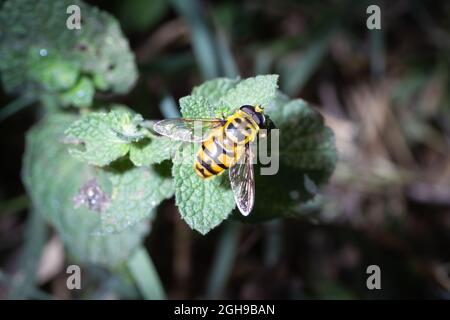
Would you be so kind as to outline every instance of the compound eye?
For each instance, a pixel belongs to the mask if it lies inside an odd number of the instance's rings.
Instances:
[[[250,105],[244,105],[240,107],[240,111],[241,110],[245,112],[250,113],[254,112],[254,107]]]
[[[263,114],[259,113],[256,113],[252,114],[252,116],[253,119],[258,125],[259,126],[263,125],[265,121],[265,118]]]

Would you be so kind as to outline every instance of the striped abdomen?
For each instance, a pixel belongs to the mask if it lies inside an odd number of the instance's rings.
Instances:
[[[235,114],[229,117],[224,125],[212,131],[208,139],[203,142],[196,156],[194,167],[197,174],[203,178],[208,178],[220,174],[225,170],[234,165],[245,151],[245,147],[249,142],[253,141],[259,129],[255,122],[245,113],[238,110]]]

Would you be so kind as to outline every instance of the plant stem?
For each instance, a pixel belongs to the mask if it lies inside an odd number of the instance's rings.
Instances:
[[[161,101],[159,107],[160,110],[164,118],[168,119],[171,118],[177,118],[181,117],[181,115],[177,106],[176,102],[173,97],[174,96],[168,95],[166,95]]]
[[[371,74],[374,79],[380,79],[384,77],[386,67],[385,56],[385,50],[383,34],[383,30],[372,30],[369,32],[370,42],[370,48]]]
[[[35,284],[37,269],[38,269],[42,251],[47,238],[47,231],[44,219],[37,211],[33,210],[29,219],[28,217],[25,235],[25,242],[20,260],[20,266],[17,276],[19,280],[14,284],[9,294],[9,298],[14,299],[20,299],[29,297],[35,290]]]
[[[282,223],[278,219],[273,221],[269,222],[265,225],[266,230],[265,235],[265,240],[264,244],[265,250],[264,259],[264,263],[266,267],[273,267],[280,259],[282,252],[282,241],[283,243],[282,234]]]
[[[27,96],[20,96],[8,104],[0,110],[0,122],[4,121],[5,119],[28,106],[33,102],[34,102],[34,99]]]
[[[329,45],[335,31],[333,23],[333,27],[322,34],[306,49],[302,57],[299,61],[297,65],[291,67],[285,71],[284,77],[284,81],[282,84],[285,93],[291,96],[295,96],[303,87],[317,69],[328,51]]]
[[[53,300],[54,298],[53,296],[37,288],[34,287],[30,288],[30,289],[26,298],[34,299],[39,300]],[[2,283],[6,286],[10,287],[14,286],[14,280],[8,275],[1,270],[0,271],[0,283]]]
[[[207,292],[206,294],[208,299],[217,299],[222,293],[231,273],[235,261],[240,231],[240,225],[232,223],[226,225],[219,242],[208,283]]]
[[[133,278],[138,288],[145,299],[150,300],[161,300],[166,299],[166,295],[163,288],[162,284],[152,260],[147,251],[144,247],[139,247],[133,255],[128,262],[128,267]]]

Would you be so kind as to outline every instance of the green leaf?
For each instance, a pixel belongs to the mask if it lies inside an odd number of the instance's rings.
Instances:
[[[226,219],[235,206],[233,194],[230,188],[228,180],[228,174],[223,174],[220,176],[205,180],[196,175],[193,168],[194,149],[188,145],[183,151],[183,163],[188,159],[192,159],[191,164],[179,163],[174,163],[172,173],[174,177],[176,203],[181,213],[182,217],[191,228],[203,234],[205,234],[218,225],[225,219]]]
[[[261,75],[255,77],[242,80],[235,79],[221,78],[209,81],[193,89],[192,95],[180,99],[181,110],[184,117],[220,117],[224,115],[229,115],[243,105],[249,104],[266,106],[275,97],[277,87],[278,75]]]
[[[208,108],[215,111],[209,111],[210,115],[209,117],[221,117],[231,113],[238,108],[236,107],[230,108],[221,101],[222,97],[239,83],[238,79],[219,78],[212,80],[208,81],[201,85],[193,89],[192,95],[187,97],[193,99],[202,100],[206,99],[209,106]],[[194,103],[191,107],[193,109],[193,113],[188,110],[187,114],[195,114],[195,107]]]
[[[66,92],[61,95],[62,104],[66,106],[72,106],[80,108],[86,108],[92,105],[95,93],[95,89],[94,84],[90,79],[86,77],[82,77],[77,83],[76,85]]]
[[[249,78],[242,81],[233,88],[228,91],[221,99],[222,103],[233,111],[243,105],[261,105],[264,107],[270,103],[275,96],[277,87],[278,75],[261,75],[253,78]]]
[[[174,192],[173,182],[169,174],[164,173],[164,168],[158,167],[133,167],[129,161],[125,160],[107,169],[105,173],[107,180],[108,187],[103,189],[111,189],[109,198],[110,202],[107,205],[107,209],[101,213],[101,227],[98,231],[108,233],[115,232],[119,232],[145,219],[153,216],[153,212],[157,206],[165,199],[170,198]]]
[[[180,104],[181,112],[184,118],[215,118],[213,107],[205,97],[198,95],[191,95],[182,98],[179,100]]]
[[[168,174],[163,175],[164,168],[160,166],[158,168],[149,166],[170,158],[171,145],[167,144],[169,139],[155,136],[148,138],[145,130],[139,126],[142,122],[142,116],[134,115],[127,110],[123,108],[119,110],[114,110],[108,113],[91,113],[72,124],[66,131],[66,141],[82,144],[83,149],[69,148],[69,153],[78,159],[97,166],[106,166],[102,175],[96,181],[88,180],[80,190],[77,196],[77,207],[87,207],[93,211],[101,213],[101,225],[98,232],[103,233],[117,232],[151,216],[153,211],[163,200],[172,196],[174,192],[172,180]],[[130,161],[123,157],[130,151]],[[133,167],[133,163],[140,167]]]
[[[107,203],[108,198],[116,199],[125,197],[120,193],[131,194],[125,184],[115,188],[116,182],[105,183],[109,178],[109,174],[101,169],[92,167],[69,156],[67,152],[67,146],[60,142],[64,135],[64,130],[78,118],[70,115],[55,114],[44,118],[27,133],[26,150],[24,157],[24,167],[22,176],[28,193],[32,200],[34,208],[48,220],[58,232],[69,252],[76,261],[87,263],[93,263],[114,268],[126,261],[129,257],[140,244],[143,238],[148,232],[147,222],[143,221],[113,234],[104,234],[97,232],[101,226],[101,213],[83,205],[76,208],[79,192],[88,181],[95,181],[99,183],[109,197],[98,197],[89,199]],[[101,208],[98,203],[91,201],[91,205],[96,208]],[[107,189],[108,184],[113,187]],[[115,190],[113,194],[107,192]]]
[[[134,57],[130,49],[128,42],[122,33],[116,19],[107,13],[78,0],[43,1],[37,0],[11,0],[3,1],[0,13],[0,29],[2,33],[0,39],[0,73],[5,91],[9,93],[20,92],[30,94],[36,99],[40,99],[46,102],[53,100],[48,98],[49,93],[61,105],[62,90],[68,90],[76,85],[80,74],[94,81],[96,86],[102,90],[107,90],[113,93],[125,93],[133,86],[137,78],[137,69]],[[78,30],[71,30],[66,27],[67,16],[67,8],[71,5],[76,5],[80,7],[82,18],[82,28]]]
[[[170,160],[177,152],[181,145],[181,142],[173,141],[166,137],[157,136],[153,136],[150,138],[146,138],[132,144],[130,150],[130,158],[134,165],[139,166],[148,166],[152,164],[160,163],[165,160]]]
[[[129,153],[130,160],[137,166],[147,166],[160,163],[165,160],[169,160],[175,155],[182,142],[174,141],[166,137],[157,136],[146,129],[149,125],[145,124],[141,116],[137,114],[133,114],[126,108],[119,105],[112,111],[108,113],[90,113],[74,123],[66,130],[66,142],[77,145],[77,147],[69,149],[69,153],[79,160],[84,161],[90,164],[100,166],[105,166]]]
[[[130,112],[114,110],[108,113],[99,112],[90,114],[73,123],[65,132],[68,141],[77,144],[82,148],[73,148],[69,149],[70,154],[76,158],[93,165],[102,166],[108,165],[115,160],[126,155],[130,149],[130,142],[134,140],[138,141],[145,137],[143,133],[137,126],[140,116],[132,116]]]
[[[193,118],[198,117],[203,118],[216,117],[232,113],[240,107],[245,104],[266,106],[271,100],[275,98],[277,86],[278,75],[262,75],[242,80],[223,78],[219,78],[205,82],[205,83],[193,89],[192,95],[184,97],[180,99],[181,112],[185,118]]]
[[[228,91],[236,86],[239,81],[238,79],[220,78],[208,81],[199,86],[195,87],[192,92],[192,95],[206,98],[211,105],[217,104],[220,100]]]
[[[42,83],[49,91],[54,91],[67,90],[76,84],[79,74],[80,66],[72,61],[66,61],[55,57],[43,56],[34,54],[30,54],[30,77],[38,82]],[[35,48],[30,51],[33,52],[37,52],[40,48]]]
[[[281,153],[281,160],[291,167],[303,170],[315,170],[328,172],[333,171],[336,160],[336,150],[334,144],[333,132],[327,127],[325,127],[322,116],[308,105],[304,100],[297,99],[291,101],[282,108],[281,118],[274,120],[283,125],[283,130],[287,133],[281,136],[280,143],[283,147]]]
[[[334,169],[337,159],[337,154],[332,131],[324,125],[323,119],[319,112],[315,110],[301,99],[291,100],[279,92],[276,97],[265,110],[280,131],[279,152],[280,163],[278,172],[274,175],[260,175],[259,166],[255,166],[256,191],[255,208],[248,217],[242,218],[237,212],[233,217],[248,222],[255,222],[270,219],[291,216],[297,216],[307,211],[305,207],[309,202],[314,200],[319,188],[328,181]]]
[[[228,171],[219,176],[204,180],[196,175],[193,166],[196,152],[200,144],[185,144],[175,158],[172,172],[174,177],[176,202],[182,217],[191,228],[205,234],[218,225],[227,218],[235,206],[233,193],[229,185]],[[180,99],[181,111],[184,118],[209,118],[216,117],[233,112],[243,104],[257,104],[266,105],[275,97],[277,76],[269,75],[241,80],[237,80],[221,78],[207,82],[194,89],[192,95]]]

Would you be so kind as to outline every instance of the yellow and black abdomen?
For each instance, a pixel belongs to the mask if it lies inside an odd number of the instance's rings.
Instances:
[[[220,174],[225,170],[237,163],[245,151],[245,146],[255,138],[259,128],[249,115],[241,111],[237,111],[236,113],[226,119],[226,123],[222,126],[213,130],[209,136],[202,144],[197,153],[194,166],[196,173],[203,178],[208,178]]]

